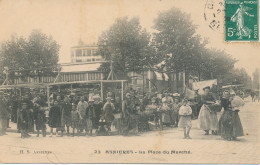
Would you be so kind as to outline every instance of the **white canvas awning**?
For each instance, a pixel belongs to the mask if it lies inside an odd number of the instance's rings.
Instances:
[[[217,85],[217,79],[211,79],[213,80],[209,80],[203,81],[195,82],[192,84],[193,88],[193,90],[199,90],[200,95],[202,92],[203,94],[203,88],[208,86],[211,87],[214,85],[212,84]]]
[[[165,80],[166,81],[170,80],[169,79],[168,75],[165,73],[163,73]]]
[[[162,73],[161,73],[154,71],[154,72],[156,76],[157,80],[163,80],[163,78]]]
[[[168,81],[169,79],[168,75],[166,73],[162,73],[154,71],[154,72],[156,76],[157,80],[163,80]],[[164,76],[164,80],[163,78]]]
[[[65,65],[61,65],[61,72],[64,73],[79,72],[86,72],[97,71],[101,64],[102,63],[85,63],[83,64],[79,64]]]

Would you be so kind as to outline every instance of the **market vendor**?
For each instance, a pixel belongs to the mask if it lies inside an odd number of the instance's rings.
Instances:
[[[201,98],[202,106],[200,110],[199,117],[198,116],[199,122],[199,127],[205,131],[205,135],[209,135],[209,131],[211,130],[213,135],[216,135],[217,133],[218,122],[217,115],[216,111],[215,111],[209,107],[210,104],[214,104],[216,101],[212,94],[210,92],[210,87],[208,86],[204,88],[203,89],[204,93]]]

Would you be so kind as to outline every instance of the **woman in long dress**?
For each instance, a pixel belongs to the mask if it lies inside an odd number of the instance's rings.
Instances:
[[[233,107],[231,103],[233,99],[233,95],[230,95],[229,91],[225,91],[221,100],[221,104],[224,109],[224,111],[219,121],[218,127],[219,131],[219,135],[220,133],[221,137],[227,140],[236,140],[237,137],[244,136],[243,129],[240,119],[239,115],[238,114],[239,110]]]
[[[248,16],[252,17],[255,15],[252,15],[248,13],[247,14],[248,7],[245,7],[243,2],[241,2],[238,9],[237,10],[235,14],[231,17],[231,21],[236,22],[237,30],[237,31],[236,35],[239,36],[239,39],[242,39],[242,37],[249,37],[250,39],[250,35],[252,31],[252,30],[245,26],[244,21],[244,15],[246,14]]]
[[[209,130],[211,130],[213,135],[216,135],[217,133],[218,121],[216,111],[215,111],[210,108],[210,104],[214,104],[215,103],[215,99],[211,93],[209,92],[210,88],[209,86],[203,89],[204,91],[204,95],[202,95],[201,100],[202,104],[203,104],[200,111],[198,119],[200,128],[204,130],[205,131],[205,135],[209,135]]]

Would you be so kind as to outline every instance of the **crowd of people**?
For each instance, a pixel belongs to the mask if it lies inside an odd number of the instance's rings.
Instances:
[[[151,130],[152,128],[159,129],[166,127],[176,127],[183,128],[185,139],[191,139],[190,132],[192,125],[192,119],[198,119],[200,128],[205,131],[205,135],[209,135],[211,130],[213,135],[219,135],[225,139],[234,141],[236,137],[243,136],[243,130],[238,113],[239,106],[232,105],[232,100],[234,100],[234,94],[227,90],[223,94],[219,99],[210,91],[210,87],[203,88],[204,94],[200,95],[197,90],[194,97],[191,99],[176,93],[171,94],[167,89],[161,93],[153,92],[155,93],[148,92],[142,96],[132,89],[125,93],[123,101],[120,96],[111,91],[107,92],[103,102],[98,90],[94,90],[94,92],[79,96],[75,94],[63,95],[59,94],[55,95],[48,99],[45,94],[40,92],[33,94],[27,92],[22,96],[0,92],[0,112],[1,128],[0,135],[6,135],[6,130],[9,126],[9,120],[17,124],[17,132],[21,133],[22,138],[31,137],[30,133],[35,132],[35,128],[38,138],[41,133],[43,137],[47,137],[47,125],[50,129],[49,136],[77,136],[110,135],[114,128],[118,134],[127,135],[131,132],[135,133],[147,131]],[[217,113],[223,108],[224,112],[218,122]]]

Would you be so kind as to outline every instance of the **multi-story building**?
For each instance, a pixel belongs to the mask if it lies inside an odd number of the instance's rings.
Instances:
[[[99,62],[103,60],[101,56],[102,55],[97,54],[98,46],[94,44],[90,45],[85,45],[84,43],[80,42],[80,44],[71,48],[71,63],[88,62]]]

